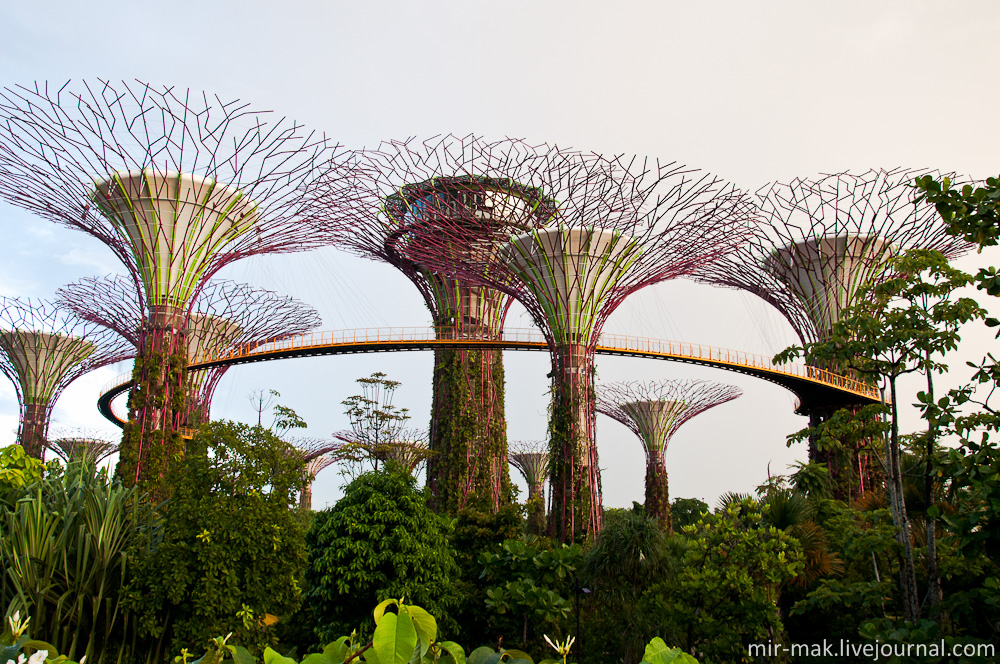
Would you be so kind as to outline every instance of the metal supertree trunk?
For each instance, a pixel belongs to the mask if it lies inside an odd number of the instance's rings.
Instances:
[[[545,527],[545,497],[544,486],[549,476],[549,454],[546,443],[542,441],[518,441],[510,444],[509,463],[515,467],[524,478],[528,486],[528,497],[527,502],[528,508],[527,521],[528,531],[537,535],[543,534]]]
[[[318,246],[322,239],[314,226],[299,220],[301,189],[328,148],[325,138],[302,131],[300,125],[272,118],[239,101],[223,102],[206,94],[145,84],[97,82],[56,88],[46,84],[4,89],[0,94],[0,197],[50,220],[81,230],[104,242],[122,261],[135,283],[147,316],[141,329],[133,410],[122,446],[123,474],[128,482],[159,481],[169,460],[183,445],[177,432],[185,417],[183,345],[190,304],[206,280],[226,264],[251,254],[296,251]]]
[[[646,452],[645,505],[648,514],[658,518],[662,526],[668,533],[672,531],[667,473],[665,455],[671,438],[681,425],[706,410],[741,396],[743,391],[738,387],[706,380],[687,379],[603,384],[598,388],[596,406],[597,412],[605,414],[628,427],[641,441]]]
[[[42,458],[52,408],[62,391],[75,379],[90,371],[134,356],[134,349],[117,335],[97,325],[77,320],[66,310],[46,301],[0,297],[0,369],[14,384],[20,408],[18,443],[33,457]]]
[[[412,259],[397,250],[397,231],[417,225],[430,234],[443,215],[459,220],[474,215],[488,227],[511,222],[510,215],[533,216],[552,208],[546,204],[539,209],[538,191],[518,185],[545,155],[523,142],[511,140],[489,143],[473,136],[444,136],[421,143],[414,141],[384,143],[374,150],[364,150],[333,160],[312,196],[318,215],[327,219],[334,243],[360,255],[389,263],[409,278],[424,298],[439,338],[498,339],[511,300],[509,294]],[[427,480],[434,509],[453,514],[473,499],[495,509],[513,499],[507,466],[502,352],[488,349],[443,349],[435,352],[430,440],[432,455],[428,460]],[[490,249],[491,231],[469,243],[442,245],[441,250],[458,256]]]
[[[524,143],[485,145],[468,156],[464,141],[435,143],[434,150],[454,154],[433,180],[421,182],[421,206],[400,215],[386,214],[381,223],[397,227],[388,235],[390,252],[438,273],[501,291],[519,299],[548,338],[553,366],[553,413],[551,421],[553,511],[550,516],[552,535],[564,540],[586,537],[600,528],[602,515],[594,427],[594,349],[605,320],[630,293],[647,285],[689,274],[743,242],[754,213],[747,196],[716,178],[678,165],[579,153],[542,145],[526,150]],[[513,178],[493,165],[519,164]],[[406,155],[411,148],[399,143],[389,155]]]
[[[928,171],[896,169],[853,174],[848,172],[767,185],[756,194],[762,221],[751,241],[722,260],[708,266],[698,274],[699,281],[749,291],[775,307],[788,320],[803,344],[826,340],[845,308],[855,305],[860,287],[876,285],[897,276],[889,267],[890,258],[911,249],[937,250],[952,259],[971,248],[961,239],[948,235],[933,205],[915,202],[914,179]],[[846,460],[818,448],[816,439],[810,441],[809,460],[827,464],[835,481],[835,492],[839,498],[848,499],[857,491],[864,492],[876,483],[865,443],[859,443]],[[808,411],[814,427],[842,406],[833,402]],[[839,372],[840,367],[824,367]]]
[[[187,328],[183,340],[183,347],[186,363],[191,363],[200,357],[218,354],[240,348],[249,348],[282,338],[303,334],[320,326],[321,318],[314,308],[293,298],[232,281],[215,279],[204,284],[189,308]],[[142,324],[147,319],[141,296],[130,279],[118,275],[101,278],[86,278],[57,290],[57,301],[80,318],[110,328],[136,346],[140,343]],[[186,382],[187,423],[194,425],[208,420],[214,391],[228,367],[187,371]]]

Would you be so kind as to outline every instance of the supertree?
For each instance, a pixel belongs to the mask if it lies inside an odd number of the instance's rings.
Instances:
[[[82,83],[74,92],[68,85],[5,88],[0,94],[0,197],[55,222],[84,231],[108,246],[122,260],[139,291],[146,316],[141,331],[130,422],[123,439],[118,472],[130,482],[159,483],[169,459],[183,449],[178,430],[184,421],[184,338],[191,303],[206,280],[224,266],[247,255],[304,250],[323,242],[315,226],[299,219],[301,189],[328,148],[326,139],[301,130],[299,124],[275,120],[239,101],[225,102],[202,93],[140,83],[110,83]]]
[[[303,334],[320,326],[322,321],[315,309],[293,298],[228,280],[214,279],[204,284],[189,307],[187,329],[183,339],[185,355],[189,360],[216,355],[237,348],[249,348],[278,339]],[[148,317],[140,294],[131,279],[119,275],[100,278],[86,278],[57,290],[57,301],[82,319],[109,327],[138,348],[143,323]],[[229,367],[221,366],[213,368],[187,371],[185,403],[188,409],[185,420],[192,425],[208,420],[214,390]]]
[[[511,301],[508,293],[450,274],[399,252],[395,244],[397,230],[416,218],[431,231],[439,215],[493,217],[508,216],[545,216],[553,212],[552,203],[541,198],[538,190],[518,184],[543,156],[524,142],[512,140],[489,143],[474,136],[444,136],[419,144],[413,141],[384,143],[375,149],[358,151],[333,159],[310,196],[318,215],[327,219],[333,243],[359,255],[391,264],[410,280],[424,299],[439,338],[498,339]],[[513,499],[506,461],[502,352],[483,347],[436,350],[429,441],[433,454],[427,463],[427,480],[433,509],[454,514],[471,500],[485,503],[494,510]],[[489,233],[471,244],[447,246],[447,251],[460,255],[489,249]],[[451,192],[444,207],[441,191]],[[478,192],[491,192],[485,200]]]
[[[641,287],[691,273],[743,241],[754,212],[747,196],[716,178],[678,165],[618,157],[613,159],[546,146],[535,147],[525,156],[501,142],[491,146],[455,140],[437,142],[428,147],[394,144],[383,147],[388,163],[413,161],[428,150],[447,154],[438,172],[418,183],[416,199],[379,218],[382,225],[391,225],[387,249],[415,264],[444,275],[504,292],[520,301],[547,337],[553,364],[553,402],[550,423],[553,506],[550,528],[554,536],[564,540],[587,536],[601,527],[601,513],[593,405],[594,349],[606,319],[628,295]],[[350,201],[350,189],[329,190]],[[402,200],[407,201],[407,188],[400,190]]]
[[[338,461],[353,466],[346,471],[350,477],[357,477],[362,467],[367,465],[373,470],[378,471],[380,465],[391,461],[405,469],[412,474],[435,453],[429,449],[427,431],[413,428],[396,428],[391,435],[376,439],[359,438],[355,432],[343,431],[335,433],[333,437],[342,442],[335,452]]]
[[[135,351],[118,336],[97,325],[77,320],[66,310],[43,300],[0,297],[0,369],[14,384],[20,408],[18,442],[31,457],[42,458],[51,414],[51,409],[62,392],[73,380],[95,369],[132,357]]]
[[[648,514],[657,518],[668,534],[672,532],[667,474],[665,456],[671,438],[681,425],[706,410],[741,396],[743,391],[735,386],[704,380],[687,379],[687,380],[636,381],[601,385],[597,392],[596,411],[616,420],[626,426],[641,440],[646,452],[645,507]]]
[[[739,250],[699,272],[699,281],[749,291],[775,307],[789,322],[803,344],[828,339],[843,310],[857,303],[860,287],[877,285],[897,276],[891,268],[890,258],[911,249],[937,250],[952,259],[970,248],[962,239],[947,235],[933,205],[916,201],[912,182],[926,171],[893,169],[868,171],[860,174],[840,173],[767,185],[756,193],[762,222],[753,236]],[[848,499],[855,489],[863,491],[875,482],[864,441],[856,441],[855,448],[847,451],[849,458],[840,458],[831,450],[820,450],[815,435],[810,441],[809,460],[827,464],[834,478],[837,496]],[[811,406],[808,412],[813,428],[845,404],[830,403]],[[838,372],[838,367],[825,367]]]
[[[549,476],[549,454],[546,443],[542,441],[517,441],[509,444],[509,463],[515,467],[524,478],[528,486],[528,505],[527,528],[530,533],[540,535],[544,533],[545,525],[545,494],[544,486]]]
[[[312,509],[312,485],[316,475],[322,470],[337,461],[336,451],[340,445],[337,441],[327,438],[299,437],[288,437],[287,441],[300,456],[304,464],[304,471],[309,479],[300,497],[299,508],[307,511]]]
[[[61,431],[51,437],[45,446],[65,462],[69,462],[72,459],[81,459],[96,465],[118,451],[118,443],[100,434],[81,429],[74,431]]]

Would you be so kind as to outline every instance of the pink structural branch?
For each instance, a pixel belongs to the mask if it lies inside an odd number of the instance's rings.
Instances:
[[[596,405],[597,411],[616,420],[630,429],[640,440],[646,452],[645,507],[647,513],[657,518],[665,531],[672,532],[666,461],[666,453],[671,439],[680,426],[702,412],[743,395],[739,387],[705,380],[685,380],[639,381],[605,384],[598,389]]]
[[[429,271],[473,285],[490,288],[513,297],[523,305],[546,336],[552,360],[552,414],[550,421],[552,501],[549,530],[562,541],[588,537],[600,529],[602,512],[594,428],[594,350],[606,319],[630,293],[649,285],[688,274],[732,250],[746,238],[755,213],[746,195],[715,177],[679,165],[599,155],[509,141],[490,143],[447,137],[415,150],[447,153],[432,177],[413,184],[418,191],[409,199],[407,188],[398,191],[402,211],[382,214],[381,223],[389,226],[387,251]],[[393,144],[394,155],[409,153],[408,144]],[[493,167],[498,164],[517,174],[514,178]]]
[[[67,310],[46,301],[0,297],[0,369],[14,384],[20,408],[18,442],[29,456],[41,458],[48,443],[48,428],[53,406],[62,392],[72,381],[93,370],[134,356],[134,349],[114,334],[100,326],[77,319]]]
[[[200,358],[227,353],[236,348],[252,349],[261,345],[310,332],[321,325],[321,319],[316,309],[293,298],[232,281],[215,279],[207,282],[194,298],[189,310],[187,328],[184,338],[184,351],[189,363],[196,363]],[[110,328],[138,349],[140,344],[143,323],[148,317],[142,305],[142,298],[130,279],[119,275],[100,278],[86,278],[57,290],[57,301],[83,319]],[[190,427],[209,420],[212,398],[220,380],[229,367],[225,365],[206,369],[187,370],[185,391],[186,421]]]
[[[474,136],[445,136],[426,141],[386,142],[372,150],[361,150],[332,159],[311,196],[317,215],[325,219],[334,244],[362,256],[386,262],[404,274],[423,296],[439,338],[499,339],[511,300],[510,293],[462,276],[448,266],[474,253],[496,251],[493,229],[513,223],[535,226],[554,212],[553,202],[545,200],[535,188],[519,186],[520,179],[529,179],[547,154],[521,141],[508,140],[490,143]],[[507,460],[502,353],[498,349],[436,349],[426,478],[434,508],[453,514],[473,501],[494,511],[513,500]],[[478,219],[481,232],[462,244],[443,242],[434,247],[441,253],[431,262],[410,254],[400,245],[400,234],[436,235],[439,224],[460,223],[466,218]]]
[[[52,221],[85,232],[110,248],[121,260],[139,293],[145,318],[141,327],[129,424],[124,435],[118,472],[130,483],[158,486],[170,459],[184,449],[178,430],[185,424],[185,341],[193,302],[208,278],[229,263],[253,254],[299,251],[322,244],[317,228],[301,219],[302,191],[314,173],[314,166],[331,148],[325,138],[239,101],[225,101],[207,94],[140,83],[96,81],[54,86],[43,84],[5,88],[0,94],[0,197]]]
[[[843,310],[857,303],[860,287],[875,285],[895,277],[890,258],[910,249],[937,250],[952,259],[971,248],[963,240],[948,235],[933,206],[915,200],[913,180],[926,171],[893,169],[868,171],[860,174],[840,173],[767,185],[755,194],[762,221],[746,243],[716,263],[707,264],[697,275],[702,282],[748,291],[775,307],[789,321],[803,344],[828,339]],[[817,436],[810,441],[809,459],[829,466],[837,498],[851,499],[877,485],[879,475],[869,441],[855,441],[843,449],[819,449]],[[846,404],[829,401],[804,408],[815,427]],[[839,366],[821,367],[842,374]]]

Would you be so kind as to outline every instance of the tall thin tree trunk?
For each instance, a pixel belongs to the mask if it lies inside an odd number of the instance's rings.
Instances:
[[[936,519],[927,514],[926,518],[927,560],[927,590],[926,601],[931,617],[935,619],[940,615],[940,604],[943,598],[939,574],[936,550]],[[932,467],[937,435],[937,422],[928,421],[928,427],[925,456],[925,504],[929,510],[934,504],[934,483],[932,475]],[[927,368],[927,394],[931,404],[934,400],[934,390],[932,372]],[[929,351],[925,356],[929,363]]]
[[[890,387],[891,409],[890,447],[888,456],[887,471],[889,476],[888,483],[893,520],[897,530],[897,538],[903,550],[904,563],[900,571],[900,597],[905,621],[915,622],[919,615],[919,607],[913,549],[910,533],[911,529],[907,516],[903,494],[902,471],[899,435],[898,413],[895,375],[889,379]]]

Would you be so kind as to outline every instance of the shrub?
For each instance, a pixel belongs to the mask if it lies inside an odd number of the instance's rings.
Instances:
[[[333,507],[318,514],[309,533],[308,601],[318,625],[315,634],[326,642],[364,623],[366,630],[372,627],[368,607],[390,598],[402,598],[428,608],[447,629],[455,628],[448,612],[458,603],[455,586],[458,570],[446,533],[446,526],[427,506],[410,475],[391,464],[388,468],[360,476],[347,486],[344,497]]]

